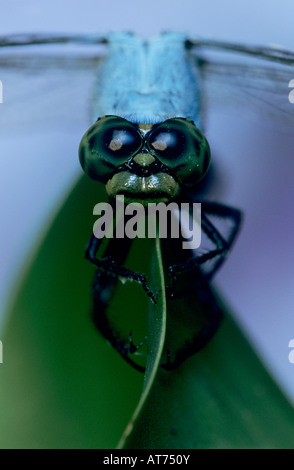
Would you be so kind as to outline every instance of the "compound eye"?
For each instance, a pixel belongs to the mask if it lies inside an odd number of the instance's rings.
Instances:
[[[123,160],[124,161],[130,158],[133,154],[137,152],[141,145],[141,139],[137,131],[131,126],[125,126],[121,127],[116,124],[116,126],[105,129],[95,136],[94,135],[90,141],[90,145],[102,154],[107,154],[109,160],[115,162]]]
[[[167,128],[165,129],[159,129],[153,133],[151,137],[148,141],[150,151],[152,151],[159,157],[168,158],[171,162],[182,158],[182,154],[185,152],[186,146],[186,142],[185,135],[181,132],[175,129]]]
[[[191,120],[182,118],[171,118],[155,126],[149,133],[147,137],[147,146],[150,153],[158,158],[165,165],[172,170],[180,182],[189,185],[194,185],[202,178],[208,169],[210,158],[210,151],[208,143],[205,137],[202,133]]]
[[[139,130],[132,123],[120,117],[114,116],[105,116],[101,118],[92,126],[88,130],[84,135],[81,142],[79,152],[81,165],[86,173],[94,179],[105,182],[114,169],[124,163],[141,149],[143,142]]]

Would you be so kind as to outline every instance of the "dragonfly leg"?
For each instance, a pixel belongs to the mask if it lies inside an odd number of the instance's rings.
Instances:
[[[98,248],[99,248],[100,242],[94,235],[92,235],[86,247],[85,253],[85,257],[92,263],[102,270],[111,274],[115,277],[124,280],[133,280],[139,283],[143,288],[146,293],[153,303],[156,303],[155,297],[158,294],[151,291],[147,283],[145,274],[136,272],[128,269],[122,266],[113,259],[113,257],[109,256],[99,259],[96,256]]]
[[[235,239],[241,223],[241,214],[239,210],[230,207],[215,203],[206,203],[206,202],[201,205],[202,209],[201,224],[201,228],[209,240],[211,241],[213,248],[201,255],[191,257],[185,263],[173,265],[169,267],[169,273],[174,286],[176,279],[178,273],[186,272],[205,264],[207,265],[209,261],[213,261],[209,267],[205,270],[206,278],[210,279],[214,275],[225,259]],[[210,216],[216,217],[224,222],[230,221],[230,230],[224,237],[210,220]]]
[[[205,278],[199,273],[197,284],[192,285],[191,295],[194,296],[193,292],[196,292],[197,298],[201,299],[200,306],[200,310],[204,310],[205,314],[200,328],[192,334],[190,338],[185,341],[184,344],[172,353],[167,348],[167,359],[165,363],[161,364],[161,367],[168,371],[176,368],[180,366],[184,360],[202,350],[212,339],[219,328],[223,318],[223,313],[210,287]]]
[[[187,342],[185,344],[177,353],[174,360],[171,360],[171,354],[169,350],[167,352],[167,362],[159,365],[167,371],[173,370],[180,366],[184,360],[202,350],[211,340],[219,328],[220,324],[222,320],[223,316],[220,310],[218,314],[213,316],[210,320],[210,323],[204,328],[196,335]]]
[[[92,288],[93,305],[92,316],[93,321],[96,327],[104,337],[116,350],[123,358],[127,362],[138,371],[142,372],[146,371],[144,367],[134,361],[130,356],[138,351],[142,347],[145,342],[145,339],[137,345],[134,344],[133,339],[132,332],[130,332],[128,340],[125,340],[110,322],[107,315],[107,309],[110,297],[116,281],[115,278],[105,271],[97,270]]]
[[[134,353],[140,349],[145,343],[146,342],[146,338],[139,343],[140,344],[135,345],[133,341],[132,331],[131,333],[130,331],[129,338],[129,351],[130,353]]]
[[[203,230],[207,236],[215,245],[216,249],[211,251],[211,252],[207,259],[211,259],[219,255],[221,256],[209,272],[209,277],[212,277],[223,262],[232,246],[235,239],[240,228],[242,216],[239,210],[231,207],[216,203],[205,203],[202,204],[202,223],[201,223]],[[223,236],[218,229],[209,221],[209,216],[217,217],[225,222],[230,222],[230,230]],[[205,256],[203,254],[201,263],[205,262]]]
[[[137,345],[134,343],[132,332],[130,331],[128,338],[124,338],[117,328],[113,325],[108,316],[107,312],[107,308],[112,295],[117,279],[108,272],[98,269],[96,273],[92,289],[93,305],[92,318],[97,329],[119,354],[129,364],[136,370],[140,372],[145,372],[145,367],[133,360],[132,356],[145,344],[146,338]],[[160,367],[168,371],[174,370],[181,365],[184,360],[201,350],[208,344],[218,329],[222,319],[222,312],[210,290],[209,286],[205,279],[201,277],[197,283],[197,287],[193,288],[193,292],[197,290],[197,296],[201,296],[203,307],[206,313],[205,318],[205,323],[197,333],[192,336],[177,350],[173,352],[168,348],[166,351],[166,362],[161,362]]]
[[[171,354],[169,349],[168,348],[166,354],[167,358],[166,363],[160,363],[160,367],[161,367],[167,370],[170,370],[171,364]]]

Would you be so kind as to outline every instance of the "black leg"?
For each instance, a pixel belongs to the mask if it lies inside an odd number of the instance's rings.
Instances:
[[[202,203],[202,232],[210,242],[211,248],[195,257],[189,257],[189,251],[185,249],[185,257],[175,257],[179,250],[169,249],[172,258],[165,266],[169,266],[175,260],[176,264],[171,265],[168,269],[179,296],[170,295],[172,303],[178,299],[182,308],[181,297],[187,295],[192,303],[191,313],[195,312],[196,317],[201,317],[188,339],[182,337],[175,348],[167,346],[166,355],[167,361],[160,366],[167,370],[175,369],[187,358],[196,353],[207,345],[215,334],[220,324],[222,317],[222,313],[207,282],[217,270],[224,260],[234,241],[240,226],[241,216],[238,210],[217,204],[211,203]],[[118,278],[131,279],[140,283],[150,298],[154,301],[154,295],[147,286],[146,277],[142,274],[131,271],[122,266],[125,260],[120,255],[126,251],[121,248],[109,251],[114,256],[106,256],[100,259],[95,258],[101,242],[93,235],[88,243],[85,254],[86,258],[99,268],[98,269],[93,286],[93,308],[92,317],[97,328],[101,333],[128,363],[138,371],[144,372],[145,368],[134,361],[129,355],[137,351],[142,344],[135,346],[133,342],[131,332],[128,339],[124,339],[118,330],[110,321],[107,314],[107,308],[114,288]],[[224,222],[229,221],[230,228],[225,233],[217,228],[213,220],[214,216]],[[178,273],[183,277],[184,290],[176,284]],[[200,309],[194,307],[193,302],[200,299]],[[121,243],[129,244],[131,240],[125,240]],[[190,329],[191,316],[188,323]],[[199,311],[205,312],[201,315]],[[193,271],[192,276],[189,271]]]
[[[185,293],[185,300],[189,299],[188,307],[191,312],[189,323],[189,328],[191,331],[191,336],[181,345],[175,349],[173,342],[169,344],[166,351],[167,359],[165,363],[161,364],[161,367],[167,370],[172,370],[181,365],[184,360],[202,350],[212,339],[219,328],[223,318],[223,313],[206,279],[198,268],[193,275],[192,279],[190,273],[186,276],[190,278],[191,290]],[[178,300],[171,300],[167,303],[170,308],[170,316],[172,313],[172,303]],[[176,315],[179,314],[179,308],[175,308]],[[179,299],[179,305],[181,306],[183,300]],[[196,329],[193,323],[196,322]]]
[[[235,239],[241,224],[241,214],[239,210],[226,206],[215,203],[209,203],[205,202],[201,204],[202,215],[201,213],[201,227],[202,231],[207,237],[214,247],[203,254],[189,258],[186,262],[179,264],[171,265],[169,268],[169,273],[174,285],[178,273],[186,272],[192,270],[196,267],[203,265],[202,269],[205,274],[207,279],[211,279],[224,261]],[[229,222],[230,228],[224,236],[220,232],[210,220],[210,216],[216,217],[223,222]]]
[[[92,235],[86,247],[85,253],[85,257],[92,263],[102,270],[122,279],[127,280],[127,279],[136,281],[136,282],[140,283],[144,290],[153,302],[156,303],[154,296],[158,293],[153,293],[149,288],[147,284],[146,276],[144,274],[135,272],[128,269],[116,262],[112,256],[108,256],[100,259],[96,258],[96,255],[101,242],[93,235]]]
[[[201,319],[201,328],[187,340],[175,351],[173,343],[166,351],[166,362],[159,364],[162,368],[168,371],[176,369],[188,358],[204,348],[211,340],[219,328],[223,315],[206,280],[198,269],[198,274],[191,283],[191,291],[186,295],[190,295],[192,303],[195,297],[201,304],[201,309],[205,314],[205,320]],[[92,318],[97,329],[127,363],[140,372],[145,372],[145,367],[134,361],[131,356],[144,344],[145,339],[136,346],[133,342],[132,333],[130,332],[129,336],[126,340],[112,322],[110,322],[107,310],[117,279],[109,273],[99,269],[96,273],[92,289],[93,307],[92,314]],[[196,307],[195,314],[198,315]],[[171,304],[175,301],[170,300]]]
[[[218,330],[222,320],[223,315],[220,309],[216,309],[216,310],[210,313],[210,321],[197,335],[193,336],[190,340],[186,342],[183,346],[176,354],[174,360],[171,360],[171,354],[169,350],[167,352],[167,362],[159,365],[166,370],[171,370],[175,369],[181,365],[184,361],[184,360],[200,351],[211,341],[215,334]]]
[[[100,270],[99,269],[96,273],[92,288],[93,305],[92,316],[93,321],[96,327],[104,337],[117,351],[123,358],[127,362],[138,371],[144,372],[145,368],[132,360],[129,356],[134,353],[143,345],[144,341],[143,341],[137,346],[134,345],[131,331],[129,336],[128,341],[122,338],[120,334],[110,322],[107,315],[107,308],[114,288],[117,281],[110,273]]]

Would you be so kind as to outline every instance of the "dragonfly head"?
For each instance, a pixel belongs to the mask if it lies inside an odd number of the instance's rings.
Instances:
[[[124,195],[126,203],[137,201],[145,205],[150,202],[168,202],[178,195],[183,187],[194,186],[201,180],[208,168],[210,160],[210,151],[208,143],[205,137],[192,121],[182,118],[171,118],[156,125],[136,124],[132,123],[121,117],[109,115],[101,118],[87,130],[82,139],[79,151],[80,161],[85,173],[93,179],[104,183],[109,197],[114,198],[120,194]]]

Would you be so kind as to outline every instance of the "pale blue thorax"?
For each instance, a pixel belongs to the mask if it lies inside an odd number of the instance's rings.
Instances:
[[[186,35],[176,33],[167,33],[148,40],[126,33],[112,33],[107,38],[109,42],[106,56],[101,60],[98,70],[93,121],[102,115],[111,114],[121,116],[132,122],[155,123],[163,121],[171,117],[182,117],[192,119],[198,127],[201,127],[200,112],[199,73],[193,59],[185,46]]]

